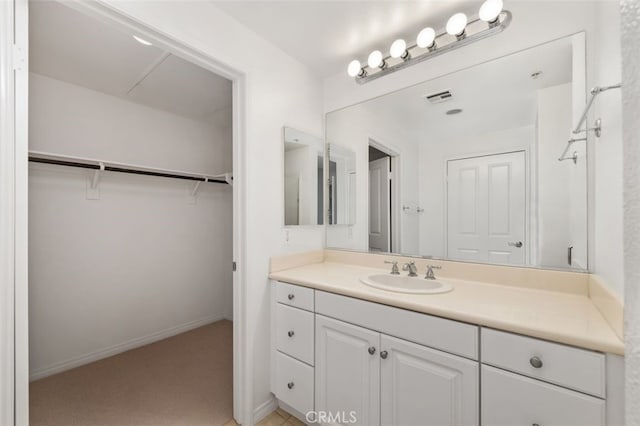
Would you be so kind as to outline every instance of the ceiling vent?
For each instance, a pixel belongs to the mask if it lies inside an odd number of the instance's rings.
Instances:
[[[453,99],[452,94],[449,89],[448,90],[440,92],[424,96],[425,99],[427,100],[432,104],[436,104],[445,102],[450,100]]]

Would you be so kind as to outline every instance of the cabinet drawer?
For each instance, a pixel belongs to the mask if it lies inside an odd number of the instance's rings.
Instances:
[[[313,368],[282,353],[276,351],[276,365],[275,372],[276,376],[274,382],[275,389],[273,391],[276,397],[299,412],[303,414],[313,410],[313,406],[314,372]]]
[[[275,326],[276,340],[276,349],[299,360],[307,363],[313,366],[314,360],[314,314],[303,310],[277,303],[275,308],[276,310],[276,322]]]
[[[429,347],[438,349],[472,359],[478,360],[478,327],[468,324],[371,302],[316,290],[316,312],[320,314],[354,324]]]
[[[603,398],[605,397],[605,355],[600,353],[504,332],[491,329],[483,328],[481,340],[481,358],[483,363],[506,369]]]
[[[277,302],[292,306],[314,312],[314,290],[310,288],[279,282],[275,282],[276,300]]]
[[[605,426],[605,401],[600,399],[488,366],[482,366],[481,384],[482,388],[481,395],[482,402],[481,415],[481,424],[485,426],[529,426],[533,425],[548,426]]]

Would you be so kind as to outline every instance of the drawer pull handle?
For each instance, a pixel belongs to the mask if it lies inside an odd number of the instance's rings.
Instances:
[[[295,296],[294,294],[288,294],[288,300],[293,300]]]
[[[374,355],[376,351],[376,348],[372,346],[368,348],[368,352],[370,355]]]
[[[531,366],[537,369],[541,368],[543,366],[543,362],[542,361],[539,357],[535,356],[531,358],[530,361]]]
[[[295,334],[293,330],[289,330],[291,331],[287,331],[289,332],[287,333],[290,338],[294,336],[294,334]]]
[[[387,359],[388,355],[388,352],[386,351],[381,351],[380,353],[380,357],[383,359]]]
[[[294,387],[294,382],[289,382],[287,385],[288,389],[293,389]]]

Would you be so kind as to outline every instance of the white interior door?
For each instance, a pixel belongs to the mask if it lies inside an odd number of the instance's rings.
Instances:
[[[370,251],[390,252],[390,217],[389,213],[390,205],[390,156],[369,162],[369,247]]]
[[[379,425],[380,367],[379,347],[380,335],[376,332],[322,316],[316,315],[315,411],[342,415],[340,419],[334,419],[329,424],[339,424],[344,421],[350,424],[372,426]],[[351,419],[351,412],[356,417]]]
[[[449,161],[447,170],[447,254],[449,258],[490,262],[506,264],[525,264],[528,244],[525,239],[527,226],[526,201],[526,160],[524,151],[477,157]]]

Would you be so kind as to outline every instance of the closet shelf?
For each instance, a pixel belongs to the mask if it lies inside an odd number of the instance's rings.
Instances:
[[[29,162],[59,165],[89,169],[99,171],[105,171],[154,176],[187,180],[191,181],[216,183],[232,185],[233,179],[232,173],[225,173],[214,175],[203,173],[195,173],[130,164],[107,161],[35,151],[29,151]]]

